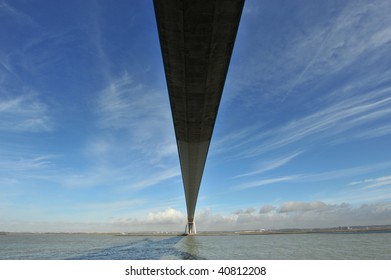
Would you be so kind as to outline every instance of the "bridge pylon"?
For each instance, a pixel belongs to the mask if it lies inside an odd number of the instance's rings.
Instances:
[[[195,223],[193,220],[192,222],[188,222],[185,229],[185,234],[188,235],[195,235],[196,233],[196,228]]]

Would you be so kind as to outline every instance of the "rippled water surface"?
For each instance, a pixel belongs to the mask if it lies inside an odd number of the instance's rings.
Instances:
[[[0,259],[105,259],[109,260],[122,259],[266,259],[374,259],[391,259],[391,233],[372,233],[290,234],[268,235],[189,236],[159,237],[133,236],[120,236],[89,234],[12,234],[0,235]]]

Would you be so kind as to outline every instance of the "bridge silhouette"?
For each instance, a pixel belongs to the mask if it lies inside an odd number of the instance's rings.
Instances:
[[[187,224],[185,234],[196,234],[195,222],[194,218],[198,194],[210,144],[226,77],[243,8],[244,0],[154,0],[154,6],[171,108],[183,181],[187,210]]]

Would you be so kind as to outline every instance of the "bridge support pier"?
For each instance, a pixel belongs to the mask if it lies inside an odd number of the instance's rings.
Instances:
[[[194,221],[192,222],[188,222],[185,229],[185,234],[188,235],[194,235],[196,234],[196,230],[195,223]]]

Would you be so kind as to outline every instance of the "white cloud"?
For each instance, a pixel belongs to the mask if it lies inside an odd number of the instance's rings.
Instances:
[[[251,207],[252,208],[243,209],[245,210],[241,209],[240,209],[234,212],[235,215],[250,214],[254,213],[256,210],[255,208]]]
[[[152,224],[178,224],[182,223],[183,224],[185,220],[185,216],[179,211],[172,208],[169,208],[165,210],[160,212],[154,213],[149,213],[147,217],[146,222]]]
[[[197,228],[207,230],[222,230],[227,229],[234,230],[253,229],[268,228],[273,229],[294,227],[295,228],[328,227],[342,226],[386,224],[390,223],[389,215],[391,214],[391,204],[386,202],[354,206],[347,203],[334,204],[330,204],[320,201],[311,201],[307,202],[297,201],[288,201],[276,206],[272,205],[263,205],[258,212],[254,211],[237,210],[230,214],[225,215],[215,214],[209,209],[197,212],[196,218]]]
[[[322,211],[327,210],[328,206],[324,203],[319,201],[311,202],[303,202],[291,201],[293,202],[289,202],[283,203],[280,207],[279,212],[282,213],[297,212],[318,211]]]
[[[260,208],[259,213],[260,214],[266,214],[272,212],[276,210],[276,207],[272,205],[268,204],[266,205],[264,205]]]
[[[314,228],[361,225],[381,225],[390,224],[391,204],[386,202],[354,206],[347,203],[335,204],[328,204],[321,201],[306,202],[296,201],[288,201],[276,206],[263,205],[259,212],[252,208],[244,210],[237,210],[230,214],[213,213],[209,208],[199,210],[196,214],[196,224],[198,232],[205,231],[260,229],[303,228]],[[79,222],[75,223],[65,222],[35,222],[9,221],[3,220],[4,230],[24,230],[41,231],[45,230],[56,231],[98,231],[102,232],[119,231],[183,231],[186,223],[186,215],[177,209],[167,208],[168,209],[150,212],[143,217],[113,217],[108,221],[103,220],[99,222]],[[130,203],[127,201],[98,205],[92,207],[108,207],[113,210],[121,209]]]
[[[210,208],[206,208],[201,210],[196,213],[195,221],[196,223],[197,229],[202,230],[200,229],[209,230],[230,230],[234,229],[237,219],[237,215],[233,214],[224,215],[219,213],[213,213],[211,209]]]

